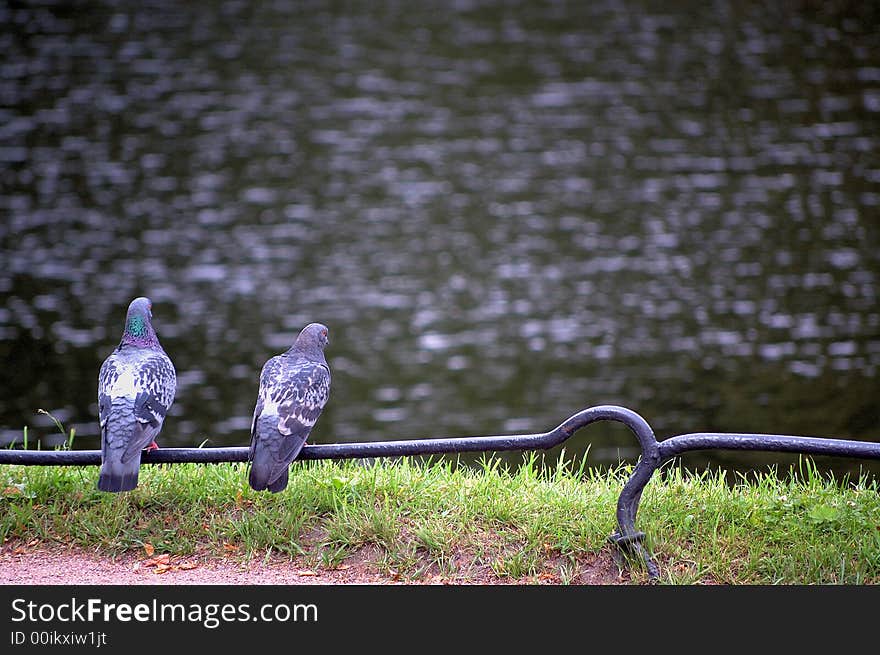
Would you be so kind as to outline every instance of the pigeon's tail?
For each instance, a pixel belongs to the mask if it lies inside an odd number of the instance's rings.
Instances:
[[[267,490],[274,493],[278,493],[286,488],[288,483],[289,463],[298,454],[299,449],[290,457],[290,437],[283,436],[277,429],[278,417],[261,417],[256,424],[256,430],[255,441],[248,479],[251,487],[257,491]]]
[[[286,467],[279,473],[275,473],[276,461],[267,461],[272,457],[263,449],[257,448],[251,466],[249,474],[249,483],[252,488],[257,491],[261,491],[268,490],[274,493],[279,492],[286,488],[288,481],[288,470]]]
[[[129,443],[135,438],[136,422],[133,413],[133,402],[129,399],[115,399],[108,419],[102,430],[102,452],[100,472],[97,486],[99,490],[109,492],[120,492],[132,490],[137,486],[141,458],[140,451],[126,458],[126,453]]]
[[[130,491],[137,487],[138,481],[140,462],[140,457],[138,456],[124,464],[120,461],[106,461],[102,463],[99,475],[97,486],[99,490],[107,492],[119,492]]]
[[[268,491],[275,493],[283,491],[288,486],[289,471],[288,467],[285,467],[277,478],[267,486]]]
[[[252,488],[257,491],[267,490],[274,493],[280,492],[286,488],[288,483],[288,465],[274,458],[272,454],[267,447],[258,445],[255,450],[249,473],[249,483]]]

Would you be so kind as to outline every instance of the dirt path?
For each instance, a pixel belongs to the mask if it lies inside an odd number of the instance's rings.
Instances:
[[[244,561],[238,556],[226,558],[213,556],[171,557],[166,554],[128,554],[113,558],[88,552],[78,548],[38,544],[7,544],[0,547],[0,585],[100,585],[104,584],[141,585],[194,585],[217,584],[234,585],[361,584],[374,585],[397,584],[561,584],[560,567],[549,561],[545,572],[517,579],[497,577],[490,567],[478,563],[464,554],[456,555],[455,574],[445,574],[433,567],[426,567],[425,573],[416,580],[409,580],[377,565],[379,553],[376,549],[366,548],[350,556],[340,565],[333,569],[310,566],[303,559],[271,558],[267,561]],[[610,554],[604,552],[597,555],[586,555],[566,581],[572,584],[595,585],[627,584],[630,580],[626,574],[621,575]]]

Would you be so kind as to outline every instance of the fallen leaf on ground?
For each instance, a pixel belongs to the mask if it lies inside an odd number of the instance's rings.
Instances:
[[[155,551],[155,547],[152,544],[148,543],[144,543],[143,546],[145,552],[148,558],[153,556]]]
[[[184,562],[179,565],[179,569],[184,570],[192,570],[198,567],[198,563],[192,562]]]
[[[309,570],[301,570],[296,573],[300,576],[316,576],[320,575],[317,572]]]
[[[170,564],[170,555],[166,553],[158,556],[154,558],[150,558],[142,562],[144,566],[160,566],[164,565],[166,566]]]

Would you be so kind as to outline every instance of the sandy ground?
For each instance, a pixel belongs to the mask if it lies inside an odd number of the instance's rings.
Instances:
[[[539,574],[516,579],[497,577],[486,565],[479,565],[465,555],[458,556],[454,575],[444,574],[430,566],[417,580],[410,580],[377,566],[378,551],[366,548],[350,556],[335,569],[309,567],[304,562],[285,558],[245,562],[239,557],[171,557],[166,554],[128,554],[114,558],[95,554],[76,548],[33,543],[26,544],[6,543],[0,549],[0,585],[215,585],[273,585],[322,584],[335,585],[350,584],[373,585],[398,584],[562,584],[558,566],[549,563],[546,570]],[[567,581],[572,584],[591,585],[627,584],[629,576],[620,573],[610,554],[603,553],[598,556],[589,555],[579,562],[575,574]]]

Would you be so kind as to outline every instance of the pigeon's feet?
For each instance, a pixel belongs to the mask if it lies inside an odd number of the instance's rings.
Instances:
[[[145,449],[145,451],[150,451],[155,450],[159,448],[156,442],[152,441]]]

